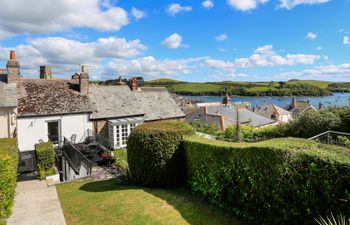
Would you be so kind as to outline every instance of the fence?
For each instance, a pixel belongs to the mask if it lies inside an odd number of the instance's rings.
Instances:
[[[329,130],[313,137],[309,138],[309,140],[313,140],[326,144],[336,145],[341,146],[350,147],[350,133],[341,132],[333,131]]]

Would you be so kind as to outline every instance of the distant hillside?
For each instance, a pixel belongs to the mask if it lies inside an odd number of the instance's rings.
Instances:
[[[227,81],[223,82],[208,82],[204,83],[194,82],[187,82],[170,79],[157,79],[159,80],[146,81],[144,86],[163,86],[168,88],[168,90],[174,93],[185,95],[222,95],[226,87],[228,88],[230,94],[234,95],[249,96],[289,96],[293,95],[298,96],[323,96],[330,95],[334,92],[340,91],[345,92],[350,92],[350,82],[334,82],[314,80],[292,80],[285,82],[231,82]]]

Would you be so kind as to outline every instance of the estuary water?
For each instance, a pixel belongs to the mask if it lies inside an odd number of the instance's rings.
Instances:
[[[323,104],[323,107],[338,106],[350,106],[350,93],[333,93],[333,96],[298,96],[296,100],[309,100],[314,107],[318,108],[320,102]],[[250,102],[252,107],[273,104],[283,108],[290,104],[292,99],[290,96],[282,96],[284,97],[274,96],[251,97],[247,96],[231,96],[233,102],[240,102],[244,101],[246,102]],[[195,100],[203,102],[217,102],[222,101],[223,97],[217,96],[182,96],[191,100]]]

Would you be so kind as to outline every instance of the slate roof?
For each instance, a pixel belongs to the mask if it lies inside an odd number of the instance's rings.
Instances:
[[[69,114],[76,113],[91,112],[92,108],[88,96],[81,95],[78,89],[78,85],[77,81],[64,79],[51,79],[47,80],[43,79],[25,79],[21,78],[20,83],[21,87],[20,94],[18,101],[18,112],[19,116],[35,116],[46,115]]]
[[[288,105],[286,109],[287,110],[294,114],[301,114],[311,109],[312,110],[318,111],[317,110],[313,105],[312,106],[309,102],[305,101],[298,101],[296,102],[296,106],[294,109],[290,103],[289,107]]]
[[[284,115],[291,115],[291,112],[288,111],[278,106],[274,105],[262,105],[264,106],[260,106],[256,108],[255,107],[255,112],[267,118],[271,118],[271,117],[274,113],[274,112],[281,116]]]
[[[91,119],[97,119],[114,118],[141,115],[145,115],[145,110],[141,108],[141,106],[135,103],[137,101],[134,91],[133,93],[127,85],[113,86],[102,86],[97,85],[89,87],[89,97],[93,106],[94,110],[91,116]]]
[[[144,120],[147,121],[183,117],[185,116],[170,95],[166,88],[140,88],[139,91],[131,91],[129,87],[125,85],[118,86],[90,86],[89,95],[91,101],[95,109],[91,115],[91,119],[100,119],[124,117],[140,115],[144,115]]]
[[[263,126],[275,123],[276,121],[270,119],[262,116],[247,109],[241,109],[238,111],[239,113],[239,122],[242,124],[248,124],[252,126],[257,127]],[[219,115],[224,116],[224,120],[225,126],[226,127],[231,124],[236,124],[237,119],[237,110],[236,108],[233,104],[231,107],[217,106],[210,106],[206,109],[208,109],[208,114],[215,115]]]
[[[166,88],[151,88],[141,87],[141,91],[135,92],[137,99],[137,103],[141,108],[145,110],[145,121],[150,121],[154,120],[167,119],[184,117],[185,115],[178,106]]]
[[[17,100],[16,85],[14,84],[7,84],[0,81],[0,107],[17,107]]]

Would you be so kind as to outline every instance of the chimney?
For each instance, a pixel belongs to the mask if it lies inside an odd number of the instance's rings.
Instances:
[[[319,105],[318,109],[321,110],[323,108],[323,104],[320,102],[319,101]]]
[[[117,80],[117,85],[124,85],[125,83],[123,81],[121,76],[119,76],[119,78]]]
[[[295,109],[297,104],[296,97],[292,97],[292,104],[291,102],[292,109]]]
[[[136,78],[131,78],[129,81],[129,86],[132,91],[137,91],[138,89],[138,82]]]
[[[40,79],[52,79],[52,74],[51,69],[53,69],[49,66],[40,66]]]
[[[16,59],[16,52],[12,50],[10,52],[10,58],[6,65],[7,73],[7,83],[16,83],[17,88],[17,92],[19,92],[20,84],[20,66],[17,60]]]
[[[307,101],[306,101],[309,106],[311,105],[310,102],[310,100],[308,98]]]
[[[87,95],[89,90],[89,76],[87,72],[86,67],[84,64],[81,68],[81,72],[79,76],[79,85],[80,93],[84,95]]]

